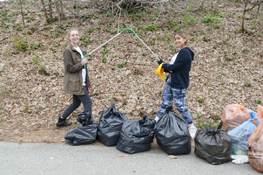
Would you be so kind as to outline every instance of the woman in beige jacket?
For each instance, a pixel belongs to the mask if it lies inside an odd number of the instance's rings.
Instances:
[[[64,92],[68,93],[73,95],[73,101],[72,103],[64,112],[58,119],[58,121],[56,125],[57,127],[61,127],[68,126],[72,124],[71,122],[66,122],[67,117],[77,108],[79,107],[81,103],[83,103],[84,111],[90,111],[91,115],[92,113],[92,102],[89,95],[91,84],[89,79],[87,67],[85,64],[88,63],[87,57],[81,61],[81,59],[86,53],[82,51],[78,45],[79,39],[80,38],[78,30],[74,29],[69,32],[68,37],[68,38],[72,44],[68,45],[63,54],[65,70],[63,85],[63,88]]]

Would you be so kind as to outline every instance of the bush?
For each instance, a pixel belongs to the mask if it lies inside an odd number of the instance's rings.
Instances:
[[[17,49],[19,51],[23,51],[24,52],[28,50],[28,48],[29,48],[26,40],[22,39],[19,37],[13,37],[14,44],[13,47]]]
[[[200,97],[197,99],[197,103],[198,102],[202,104],[204,103],[204,98]]]

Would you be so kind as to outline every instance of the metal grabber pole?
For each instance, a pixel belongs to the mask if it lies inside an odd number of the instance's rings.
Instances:
[[[138,35],[134,32],[130,26],[126,25],[127,28],[140,40],[152,54],[159,60],[161,59],[159,58],[158,57],[155,53],[154,55],[154,51],[153,53],[152,50],[140,39]]]
[[[86,55],[82,58],[80,59],[82,60],[87,57],[100,48],[115,38],[119,35],[125,32],[127,29],[122,30],[120,33],[117,34],[113,37],[104,43],[100,45],[100,46],[93,50],[88,54]],[[89,63],[84,64],[87,66],[88,64]]]

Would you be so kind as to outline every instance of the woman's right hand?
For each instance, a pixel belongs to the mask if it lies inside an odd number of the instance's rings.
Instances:
[[[84,64],[88,63],[88,59],[86,58],[84,58],[81,62],[82,65],[86,65]]]

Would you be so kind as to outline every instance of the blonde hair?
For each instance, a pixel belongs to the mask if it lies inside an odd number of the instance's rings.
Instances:
[[[70,36],[70,33],[73,31],[77,31],[79,33],[78,29],[74,28],[73,28],[69,30],[67,34],[67,38],[71,37]]]
[[[174,36],[177,35],[179,35],[185,39],[186,39],[186,42],[185,43],[186,45],[188,40],[185,33],[181,31],[177,31],[179,32],[176,32]]]

